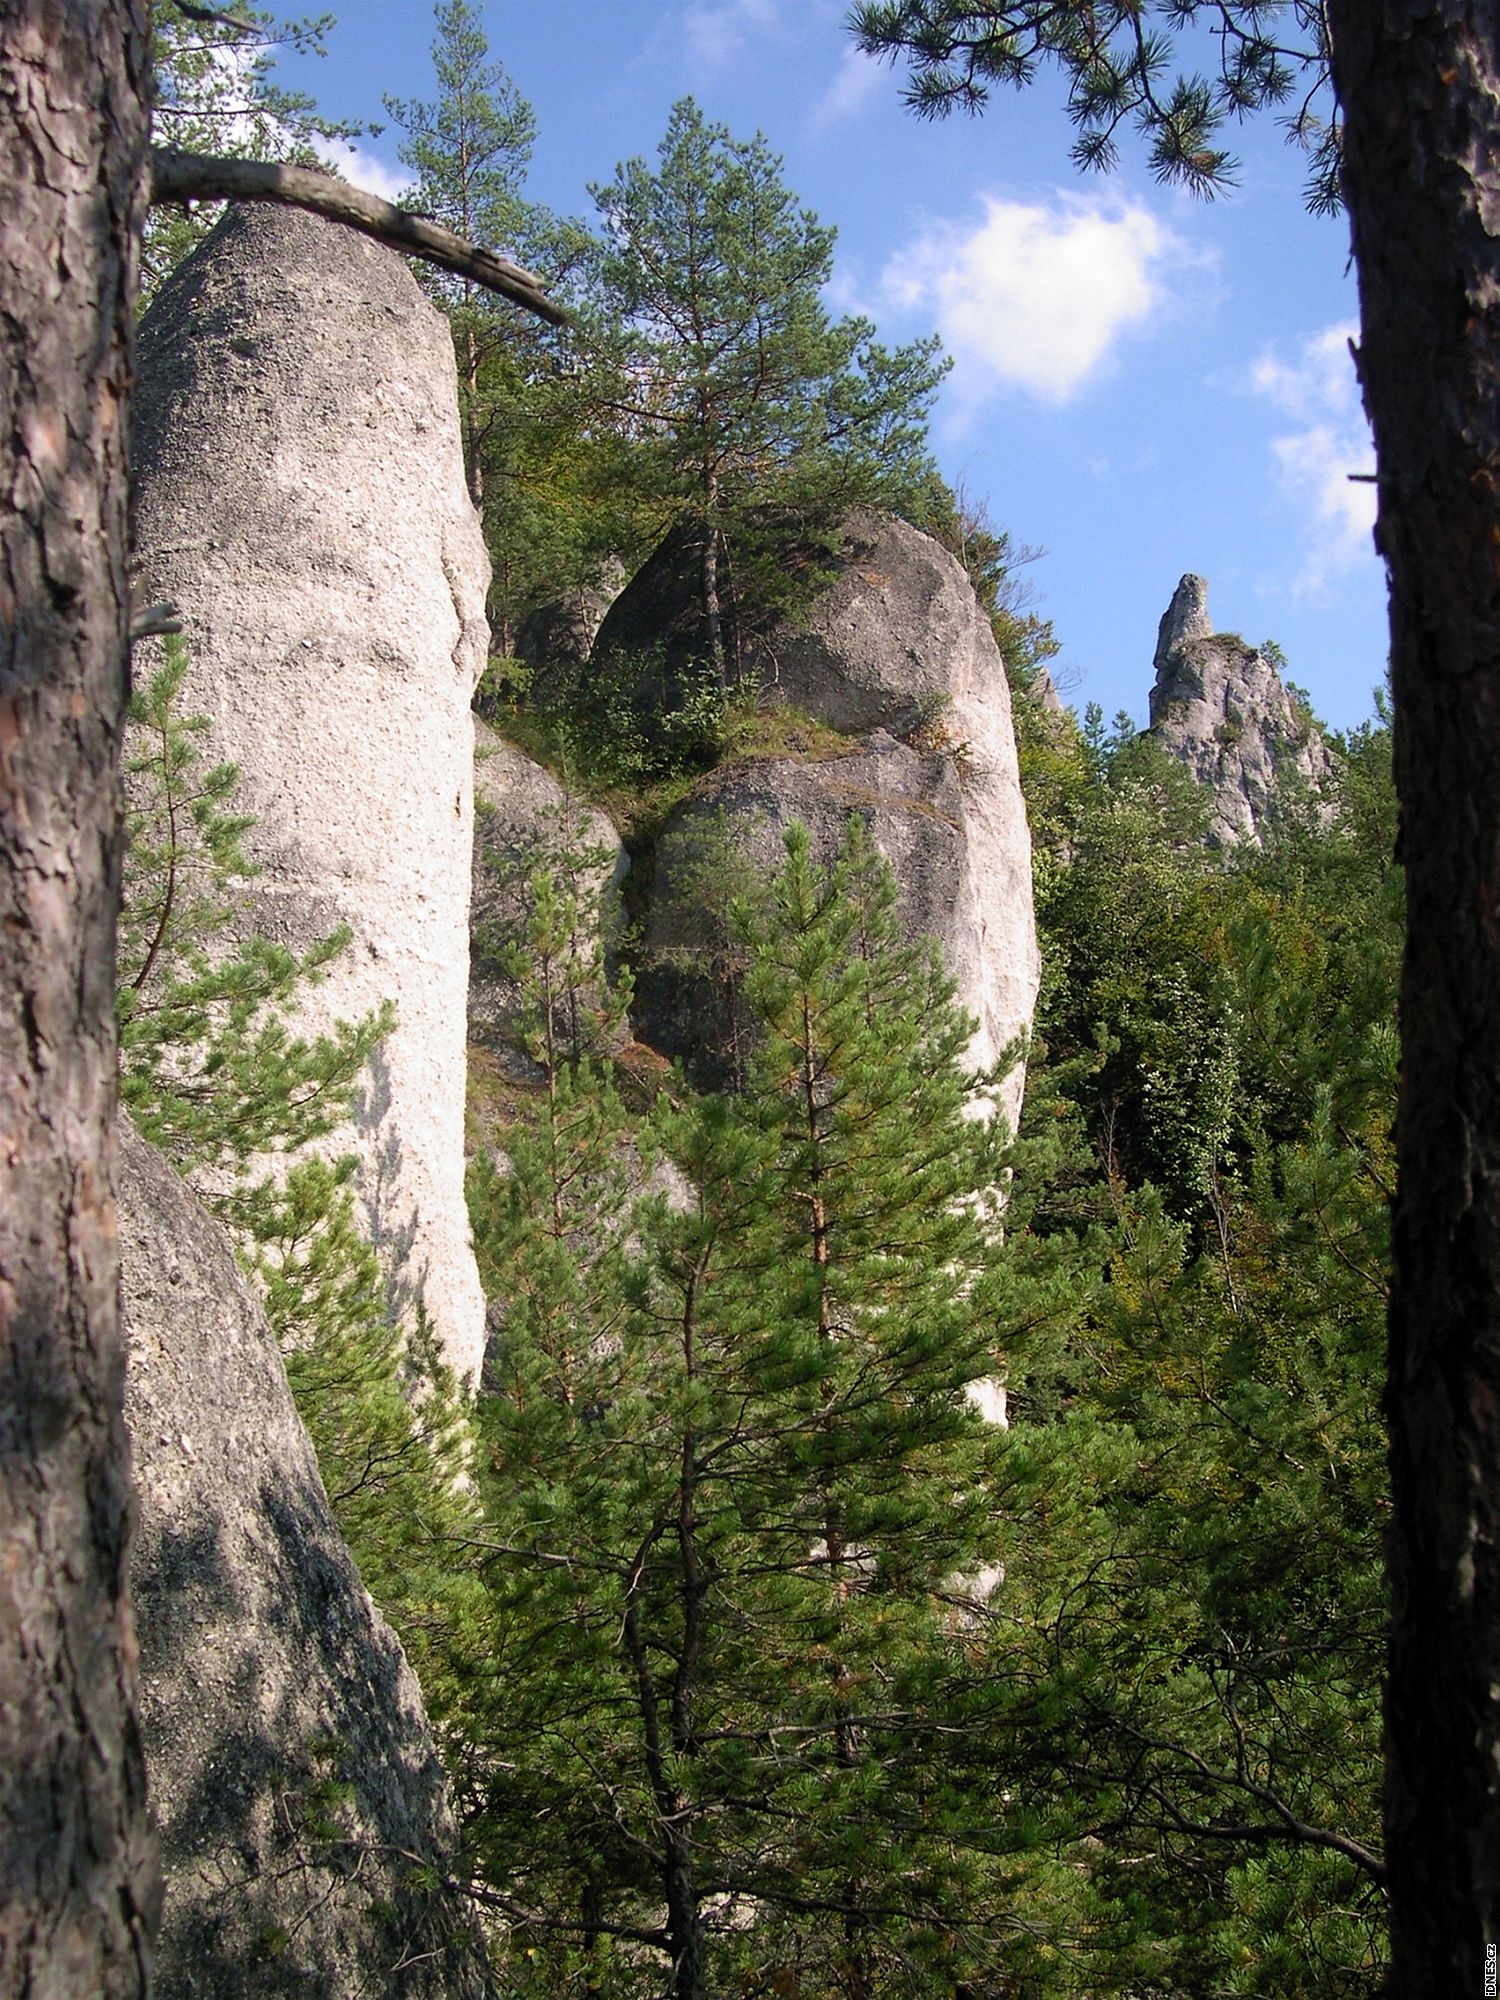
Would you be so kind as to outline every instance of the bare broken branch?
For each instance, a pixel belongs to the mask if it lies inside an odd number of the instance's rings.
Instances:
[[[435,222],[418,217],[319,170],[285,163],[223,158],[163,148],[152,148],[150,203],[158,206],[202,200],[258,201],[298,206],[326,216],[405,253],[422,258],[509,299],[557,326],[567,323],[567,312],[546,295],[539,280],[531,273],[492,252],[471,244]]]
[[[176,635],[182,632],[181,615],[176,605],[164,601],[138,609],[133,608],[129,632],[131,642],[153,637]]]

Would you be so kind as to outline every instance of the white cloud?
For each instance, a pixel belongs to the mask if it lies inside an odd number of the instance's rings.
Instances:
[[[394,204],[414,186],[414,177],[404,169],[391,169],[369,152],[355,144],[344,140],[333,139],[320,142],[317,146],[318,155],[354,186]]]
[[[856,116],[879,92],[888,79],[885,67],[878,59],[865,54],[852,42],[845,48],[832,81],[812,109],[808,121],[811,131],[820,131]]]
[[[1304,339],[1294,360],[1288,361],[1271,348],[1262,353],[1251,368],[1249,385],[1294,426],[1273,434],[1269,446],[1279,485],[1307,519],[1304,560],[1291,586],[1295,597],[1324,598],[1336,579],[1370,558],[1376,504],[1374,486],[1348,476],[1373,470],[1373,447],[1361,407],[1349,342],[1357,330],[1352,322],[1337,322]]]
[[[1064,403],[1089,385],[1111,360],[1121,340],[1156,317],[1169,302],[1168,275],[1186,260],[1185,248],[1160,219],[1141,203],[1116,197],[1057,193],[1049,205],[984,197],[985,219],[974,228],[939,222],[890,259],[881,280],[892,304],[932,316],[955,359],[960,394],[973,401],[999,386],[1017,389],[1050,403]]]
[[[750,40],[780,33],[788,16],[787,0],[689,0],[682,17],[681,38],[683,53],[694,76],[716,76],[724,71],[741,55]]]

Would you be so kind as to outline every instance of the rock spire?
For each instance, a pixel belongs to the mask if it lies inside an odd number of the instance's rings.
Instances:
[[[192,658],[183,709],[209,717],[211,754],[240,766],[240,805],[256,819],[246,844],[261,869],[252,900],[258,929],[299,949],[345,924],[353,939],[298,1018],[307,1034],[393,1001],[398,1025],[379,1053],[364,1106],[334,1144],[360,1158],[364,1217],[385,1263],[393,1303],[408,1317],[421,1301],[450,1364],[472,1376],[482,1356],[483,1305],[463,1202],[463,1122],[473,754],[470,698],[486,657],[488,560],[463,476],[451,334],[400,257],[349,230],[286,207],[234,208],[165,284],[141,326],[136,425],[136,545],[148,595],[180,606]]]
[[[1260,841],[1275,816],[1296,795],[1317,797],[1331,774],[1331,759],[1309,710],[1284,686],[1273,659],[1235,634],[1215,633],[1208,611],[1208,584],[1197,574],[1183,576],[1161,621],[1154,659],[1155,681],[1150,698],[1150,734],[1214,794],[1211,837],[1218,846]]]

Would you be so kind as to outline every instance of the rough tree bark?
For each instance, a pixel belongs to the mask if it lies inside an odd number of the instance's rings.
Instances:
[[[147,186],[148,7],[145,0],[0,0],[0,1040],[0,1993],[7,2000],[145,2000],[159,1891],[134,1709],[134,1648],[125,1589],[130,1488],[113,1196],[115,1081],[114,945],[120,862],[119,745],[128,668],[127,461],[136,264]],[[224,162],[157,157],[158,194],[240,194],[317,208],[396,246],[446,264],[556,322],[566,317],[517,266],[317,175],[289,169],[240,189],[222,185]]]
[[[146,0],[0,0],[0,727],[0,1993],[43,2000],[145,1995],[157,1889],[133,1699],[134,1649],[125,1590],[129,1484],[112,1183],[115,1096],[114,935],[119,863],[117,749],[127,672],[126,451],[135,270],[146,153]]]
[[[1484,1992],[1485,1947],[1500,1940],[1500,484],[1500,15],[1489,0],[1330,0],[1336,81],[1347,119],[1345,178],[1362,303],[1361,373],[1380,464],[1378,541],[1389,566],[1397,772],[1409,910],[1401,1005],[1402,1062],[1388,1400],[1395,1516],[1389,1551],[1395,1604],[1386,1699],[1386,1842],[1392,1902],[1392,1992],[1403,2000]]]

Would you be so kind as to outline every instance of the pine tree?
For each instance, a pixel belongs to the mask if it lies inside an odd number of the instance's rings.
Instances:
[[[299,956],[242,925],[243,888],[255,872],[240,843],[251,821],[232,810],[239,776],[232,764],[201,768],[205,718],[181,717],[177,705],[188,662],[184,641],[169,638],[162,667],[132,699],[126,766],[128,859],[120,925],[119,1000],[122,1101],[142,1129],[201,1190],[259,1153],[290,1152],[327,1136],[344,1120],[357,1077],[392,1022],[389,1008],[308,1041],[291,1032],[287,1019],[295,997],[348,943],[348,932],[336,931]]]
[[[255,932],[242,891],[254,872],[240,842],[252,821],[235,811],[236,767],[203,764],[204,718],[182,716],[177,705],[189,658],[182,640],[168,639],[163,663],[131,700],[126,756],[129,800],[119,963],[121,1100],[142,1131],[170,1156],[209,1210],[225,1223],[261,1293],[337,1519],[371,1592],[398,1628],[440,1714],[468,1611],[471,1585],[448,1567],[450,1545],[472,1517],[463,1479],[470,1443],[458,1389],[421,1333],[406,1339],[391,1318],[376,1253],[358,1229],[351,1183],[354,1161],[308,1153],[341,1124],[370,1053],[390,1030],[390,1007],[308,1042],[291,1031],[287,1018],[300,993],[348,943],[337,931],[299,957]]]
[[[1007,1617],[991,1648],[993,1781],[1028,1791],[1052,1843],[1073,1860],[1075,1901],[1029,1868],[1019,1903],[1058,1938],[1057,1993],[1109,1982],[1186,1991],[1365,1993],[1378,1981],[1383,1957],[1384,1867],[1379,1838],[1380,1523],[1388,1504],[1376,1405],[1385,1300],[1401,882],[1390,862],[1389,733],[1375,729],[1351,739],[1334,824],[1288,822],[1270,848],[1229,861],[1134,835],[1172,803],[1097,726],[1089,735],[1100,761],[1066,815],[1071,854],[1043,898],[1047,952],[1068,974],[1047,991],[1040,1025],[1066,1058],[1050,1074],[1038,1053],[1029,1070],[1028,1118],[1049,1119],[1069,1092],[1093,1151],[1050,1186],[1015,1185],[1011,1229],[1092,1230],[1105,1282],[1079,1289],[1067,1336],[1044,1353],[1038,1375],[1012,1374],[1013,1426],[1003,1459],[1012,1503],[997,1516]],[[1207,1118],[1181,1015],[1192,999],[1192,1033],[1232,1058],[1233,1088]],[[1119,917],[1150,869],[1160,923],[1132,928]]]
[[[488,44],[478,12],[464,0],[438,6],[432,54],[440,96],[430,104],[387,97],[385,109],[406,134],[399,157],[418,176],[409,201],[468,241],[494,246],[525,262],[522,244],[530,232],[531,212],[521,193],[535,138],[535,116],[501,65],[488,62]],[[474,508],[485,516],[485,483],[482,444],[486,420],[480,404],[481,365],[514,325],[496,301],[468,280],[433,274],[427,281],[449,307],[460,364],[467,469]]]
[[[934,339],[887,351],[867,320],[830,320],[820,296],[830,274],[834,236],[781,184],[781,163],[761,137],[739,142],[685,98],[673,108],[654,171],[638,158],[618,167],[613,181],[591,188],[605,230],[599,289],[615,334],[622,379],[617,414],[628,418],[638,442],[631,476],[648,479],[669,518],[687,508],[700,519],[701,602],[709,661],[720,684],[727,682],[726,603],[771,588],[777,564],[771,552],[787,523],[915,486],[926,473],[924,416],[943,371]]]
[[[333,16],[283,21],[264,11],[238,7],[232,12],[179,6],[176,0],[151,0],[152,56],[156,90],[152,111],[154,144],[176,150],[261,160],[290,159],[317,163],[319,147],[357,136],[360,127],[323,117],[310,97],[275,84],[270,71],[279,50],[322,54]],[[220,211],[217,204],[150,211],[143,246],[142,291],[147,302],[159,283],[207,233]]]
[[[529,314],[517,312],[467,280],[431,274],[423,281],[451,319],[458,362],[466,467],[471,497],[483,523],[492,561],[491,622],[499,654],[511,655],[517,621],[544,580],[554,590],[586,574],[594,551],[578,494],[576,395],[558,381],[559,336]],[[465,0],[450,0],[436,8],[432,53],[439,95],[429,102],[386,97],[386,109],[406,136],[399,155],[417,179],[406,201],[469,240],[501,249],[540,278],[549,293],[562,298],[591,259],[593,244],[580,224],[556,217],[523,192],[536,133],[535,113],[502,65],[491,61],[480,12]]]
[[[960,1067],[970,1030],[928,948],[901,945],[892,926],[890,882],[856,822],[836,869],[820,875],[798,830],[769,899],[741,912],[758,1049],[741,1096],[658,1100],[651,1133],[677,1187],[638,1203],[628,1224],[605,1160],[619,1157],[618,1110],[604,1079],[584,1066],[556,1090],[498,1186],[510,1279],[484,1410],[488,1565],[504,1692],[485,1709],[469,1813],[492,1879],[508,1881],[521,1946],[556,1980],[571,1966],[589,1991],[632,1992],[654,1977],[639,1947],[666,1955],[674,1995],[760,1991],[790,1979],[805,1993],[950,1992],[954,1968],[994,1954],[992,1856],[1009,1838],[995,1797],[956,1793],[944,1773],[943,1734],[961,1712],[959,1643],[988,1541],[987,1432],[964,1396],[967,1383],[996,1369],[1007,1309],[984,1202],[998,1174],[997,1135],[971,1115],[979,1087]]]

